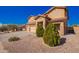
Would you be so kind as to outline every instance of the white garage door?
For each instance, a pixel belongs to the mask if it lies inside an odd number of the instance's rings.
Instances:
[[[36,27],[35,26],[31,26],[30,28],[30,32],[36,32]]]

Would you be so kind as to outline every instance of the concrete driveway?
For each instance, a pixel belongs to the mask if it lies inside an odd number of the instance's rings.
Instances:
[[[79,52],[79,34],[74,34],[76,35],[72,34],[63,36],[62,37],[61,41],[62,39],[61,45],[54,47],[51,48],[45,44],[44,43],[42,38],[40,38],[36,37],[34,33],[29,33],[25,31],[19,31],[21,32],[17,32],[2,34],[0,34],[0,41],[2,42],[2,46],[3,45],[5,50],[9,50],[7,51],[10,52],[16,53],[14,52],[19,53],[28,53],[26,52],[31,53],[53,53],[51,52],[56,53],[61,53],[70,52],[68,53],[73,52]],[[21,40],[13,42],[8,42],[8,38],[12,37],[13,36],[17,36],[21,38]]]

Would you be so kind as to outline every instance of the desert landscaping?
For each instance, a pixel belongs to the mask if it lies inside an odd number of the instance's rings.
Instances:
[[[59,46],[51,47],[47,46],[49,45],[44,44],[43,39],[41,38],[36,37],[35,33],[31,33],[24,31],[20,31],[18,32],[4,33],[6,34],[2,33],[0,35],[0,43],[1,41],[0,48],[0,52],[5,52],[3,53],[7,52],[12,53],[10,52],[15,53],[39,53],[37,52],[42,53],[53,53],[51,52],[56,53],[66,53],[64,52],[68,53],[66,52],[70,53],[73,52],[71,53],[79,52],[79,34],[71,34],[65,35],[60,38],[62,38],[61,41],[62,41],[60,45]],[[16,36],[21,38],[22,39],[14,42],[9,42],[8,39],[9,38],[13,36]]]
[[[5,52],[12,53],[69,53],[73,52],[71,53],[79,52],[79,25],[75,24],[71,25],[73,26],[68,26],[67,22],[69,17],[68,16],[67,8],[63,6],[56,6],[54,7],[53,7],[43,14],[42,15],[32,16],[29,17],[28,20],[27,24],[21,24],[23,25],[15,24],[2,24],[0,27],[0,52],[5,53]]]

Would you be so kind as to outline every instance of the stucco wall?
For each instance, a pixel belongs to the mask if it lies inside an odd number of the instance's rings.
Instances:
[[[36,25],[28,25],[27,28],[27,32],[31,32],[35,33],[36,31]]]
[[[64,22],[55,22],[52,24],[60,24],[60,30],[58,30],[59,34],[60,36],[61,34],[61,36],[65,34],[65,26]]]
[[[28,23],[29,24],[33,24],[37,21],[35,21],[35,16],[33,16],[29,18]]]
[[[65,14],[65,9],[55,9],[51,11],[48,15],[49,17],[53,19],[60,18],[65,18],[66,17]]]
[[[45,26],[46,26],[46,21],[45,18],[42,17],[40,17],[36,20],[36,26],[38,22],[43,22],[43,27],[45,29]],[[37,26],[36,27],[37,27]]]
[[[79,34],[79,26],[75,26],[73,27],[75,34]]]

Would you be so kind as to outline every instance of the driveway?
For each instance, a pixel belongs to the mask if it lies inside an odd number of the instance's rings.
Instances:
[[[76,35],[73,34],[67,35],[60,37],[62,38],[61,41],[62,39],[61,45],[54,47],[51,48],[45,44],[44,43],[42,38],[40,38],[36,37],[34,33],[29,33],[25,31],[19,31],[21,32],[17,32],[2,34],[0,34],[0,41],[2,42],[2,46],[3,45],[5,50],[9,50],[7,51],[10,52],[16,53],[14,52],[19,53],[39,53],[37,52],[42,53],[60,53],[64,52],[62,53],[69,52],[69,53],[72,52],[79,52],[79,34],[74,34]],[[17,36],[21,38],[21,40],[13,42],[8,42],[8,38],[12,37],[13,36]]]

